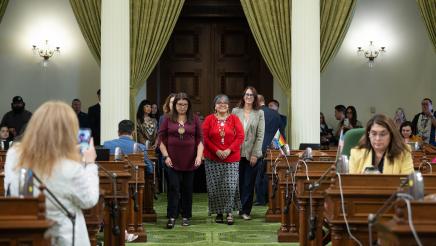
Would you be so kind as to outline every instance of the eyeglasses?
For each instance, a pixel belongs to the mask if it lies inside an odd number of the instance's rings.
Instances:
[[[218,105],[222,105],[227,106],[228,104],[228,102],[219,102],[215,103]]]
[[[250,97],[254,97],[254,94],[250,93],[245,93],[245,96]]]
[[[389,137],[389,132],[383,131],[382,132],[370,131],[369,133],[369,137],[374,139],[378,136],[381,139],[383,139],[387,137],[388,135]]]
[[[176,103],[176,106],[183,107],[188,107],[189,104],[187,103]]]

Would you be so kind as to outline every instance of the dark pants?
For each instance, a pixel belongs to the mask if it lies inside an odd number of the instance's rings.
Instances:
[[[241,203],[241,209],[240,214],[245,214],[250,215],[253,204],[253,198],[255,182],[258,170],[259,163],[259,159],[254,167],[251,166],[249,161],[245,158],[241,158],[240,162],[239,171],[239,179]]]
[[[267,164],[264,158],[263,158],[258,161],[258,171],[255,183],[256,203],[261,204],[263,205],[267,203],[268,199],[268,177],[266,173],[266,166]]]
[[[177,171],[171,168],[167,168],[168,184],[168,195],[167,216],[170,218],[177,218],[180,209],[182,213],[183,218],[192,218],[192,201],[193,185],[194,171]],[[182,208],[179,209],[179,203]],[[180,199],[181,203],[178,202]]]

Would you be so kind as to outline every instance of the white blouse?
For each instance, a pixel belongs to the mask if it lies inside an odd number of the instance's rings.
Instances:
[[[75,161],[65,159],[60,161],[56,165],[51,176],[44,181],[46,187],[51,190],[61,203],[72,213],[76,215],[75,234],[75,245],[90,245],[86,224],[82,210],[91,208],[97,204],[99,196],[99,184],[98,169],[95,163],[85,166]],[[72,243],[72,223],[64,213],[58,207],[58,205],[52,202],[52,198],[46,192],[46,206],[47,218],[55,222],[55,223],[47,232],[46,236],[51,237],[51,245],[61,245],[70,246]],[[17,149],[12,147],[7,153],[5,168],[5,176],[4,183],[5,191],[9,188],[11,196],[18,196],[19,170],[15,168],[18,162]],[[34,196],[38,196],[39,190],[37,187],[38,182],[34,180],[35,187],[34,190]]]

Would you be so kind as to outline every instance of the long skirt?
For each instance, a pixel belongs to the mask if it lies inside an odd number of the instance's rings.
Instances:
[[[218,162],[207,159],[205,161],[205,167],[208,195],[209,215],[214,214],[221,214],[230,213],[233,211],[239,211],[241,206],[240,204],[239,183],[239,162],[225,163]]]

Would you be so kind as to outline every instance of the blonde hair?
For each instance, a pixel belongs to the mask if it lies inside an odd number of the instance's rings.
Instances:
[[[19,159],[17,168],[27,168],[31,169],[42,178],[46,178],[50,177],[56,164],[62,159],[67,159],[75,161],[80,161],[80,157],[79,150],[77,146],[77,137],[79,126],[77,116],[71,107],[66,103],[59,101],[48,101],[40,106],[32,116],[27,126],[21,142],[17,148]]]

